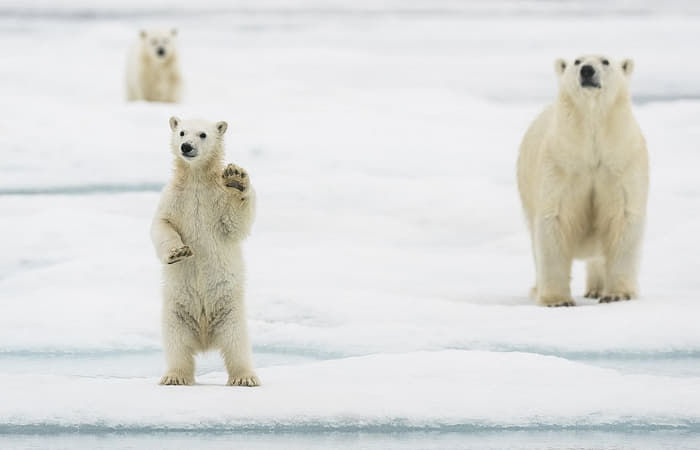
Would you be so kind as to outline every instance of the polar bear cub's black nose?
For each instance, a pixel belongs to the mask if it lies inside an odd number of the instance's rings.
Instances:
[[[583,78],[590,78],[595,74],[595,70],[593,66],[589,65],[585,65],[581,67],[580,73]]]
[[[188,143],[184,143],[181,145],[181,149],[182,153],[186,154],[191,152],[193,149],[192,145]]]
[[[159,47],[157,50],[157,51],[158,56],[162,56],[161,57],[165,55],[165,49],[163,47]]]

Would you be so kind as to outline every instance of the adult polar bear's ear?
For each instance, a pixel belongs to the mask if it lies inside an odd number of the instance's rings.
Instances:
[[[621,68],[624,74],[628,77],[631,75],[634,69],[634,61],[631,59],[624,59],[621,63]]]
[[[171,36],[175,37],[176,35],[177,37],[178,32],[179,31],[175,28],[172,28],[170,31]]]
[[[180,119],[174,116],[169,119],[169,121],[170,127],[172,131],[175,131],[181,121]]]
[[[563,74],[567,66],[567,62],[563,59],[559,58],[555,60],[554,65],[555,70],[556,74],[560,76],[561,75]]]
[[[226,131],[228,126],[227,122],[223,121],[221,121],[216,123],[216,128],[219,134],[219,135],[223,135]]]
[[[146,30],[140,30],[139,33],[139,35],[141,39],[145,39],[147,37],[147,33]]]

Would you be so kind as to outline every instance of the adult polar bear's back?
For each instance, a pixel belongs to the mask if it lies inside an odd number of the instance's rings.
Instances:
[[[600,298],[604,302],[633,298],[637,293],[636,281],[641,239],[645,220],[648,183],[648,160],[645,142],[632,111],[626,82],[633,68],[633,61],[612,62],[608,57],[588,54],[569,64],[562,60],[556,61],[555,68],[559,76],[559,94],[556,101],[542,112],[529,128],[522,141],[518,163],[518,185],[531,236],[537,276],[537,283],[534,294],[539,304],[551,306],[573,305],[569,284],[572,259],[586,259],[588,273],[586,296]]]

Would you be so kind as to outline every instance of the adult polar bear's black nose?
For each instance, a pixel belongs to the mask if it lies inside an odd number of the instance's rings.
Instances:
[[[163,47],[159,47],[157,50],[157,51],[158,56],[162,56],[161,57],[165,55],[165,49]]]
[[[583,78],[588,78],[592,77],[595,73],[595,69],[590,65],[585,65],[581,68],[580,73]]]
[[[181,145],[181,149],[182,153],[186,154],[191,152],[193,149],[192,145],[188,143],[184,143]]]

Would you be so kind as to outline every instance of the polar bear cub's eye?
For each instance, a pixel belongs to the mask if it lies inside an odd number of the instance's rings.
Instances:
[[[183,131],[181,131],[180,134],[181,137],[185,135],[185,132]]]
[[[609,66],[609,60],[605,59],[602,59],[602,64],[607,66],[608,64]]]
[[[577,59],[576,59],[574,63],[575,65],[579,65],[581,62],[581,60]]]
[[[203,133],[203,132],[198,136],[202,139],[205,139],[206,137],[206,133]]]

